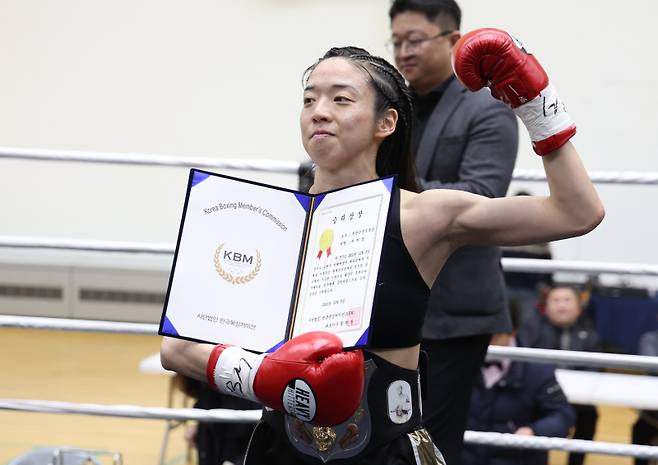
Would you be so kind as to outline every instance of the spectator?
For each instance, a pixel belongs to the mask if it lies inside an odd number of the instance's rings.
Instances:
[[[601,350],[600,338],[590,322],[583,313],[579,293],[574,287],[563,285],[557,285],[550,290],[546,296],[545,311],[544,315],[537,315],[525,322],[519,331],[521,339],[530,347],[579,351],[590,351],[595,352]],[[596,407],[592,405],[573,404],[576,415],[576,421],[573,439],[592,440],[595,433],[598,414]],[[568,465],[582,465],[584,458],[584,454],[578,453],[570,453]],[[574,369],[588,369],[585,367],[570,367]]]
[[[574,423],[575,415],[555,377],[555,371],[552,365],[537,363],[511,362],[508,358],[500,361],[487,362],[482,366],[480,375],[474,387],[467,427],[471,431],[489,431],[534,436],[565,437]],[[544,450],[529,450],[472,445],[466,445],[462,453],[462,465],[546,465],[548,461],[548,453]],[[491,345],[511,346],[522,345],[523,341],[516,338],[516,329],[520,314],[518,307],[511,305],[514,331],[493,335]]]
[[[634,424],[632,430],[632,440],[633,444],[646,445],[654,445],[658,443],[658,410],[641,410],[637,420]],[[644,333],[640,339],[638,354],[649,356],[658,357],[658,330]],[[635,458],[634,465],[649,465],[648,459]]]
[[[454,0],[394,0],[390,6],[391,36],[390,44],[397,67],[407,81],[412,93],[414,108],[411,147],[421,190],[440,189],[462,190],[488,197],[504,197],[512,176],[518,147],[518,130],[516,118],[510,109],[491,99],[488,91],[470,92],[455,78],[451,64],[452,48],[460,37],[461,9]],[[428,377],[428,395],[423,404],[423,420],[449,465],[458,465],[469,404],[471,388],[477,376],[492,334],[510,330],[504,281],[500,263],[500,248],[491,246],[465,246],[454,252],[446,262],[432,289],[423,331],[422,349],[429,354]]]
[[[230,423],[201,422],[188,427],[185,436],[197,450],[198,465],[235,465],[243,463],[250,437],[255,425],[251,423]],[[193,408],[206,409],[226,409],[247,410],[260,409],[260,405],[250,401],[222,394],[210,388],[207,384],[185,377],[182,382],[181,389],[188,395],[197,399]]]

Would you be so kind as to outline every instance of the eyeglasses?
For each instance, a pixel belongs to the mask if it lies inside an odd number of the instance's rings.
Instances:
[[[451,30],[447,30],[442,32],[441,32],[434,36],[425,38],[417,38],[415,37],[403,39],[391,38],[385,44],[388,51],[392,53],[397,53],[403,50],[406,43],[406,50],[411,53],[416,51],[426,42],[446,36],[455,31]]]

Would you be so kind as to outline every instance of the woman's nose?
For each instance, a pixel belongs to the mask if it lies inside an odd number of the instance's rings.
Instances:
[[[327,104],[322,101],[318,101],[313,109],[312,118],[314,122],[320,122],[329,120],[331,115]]]

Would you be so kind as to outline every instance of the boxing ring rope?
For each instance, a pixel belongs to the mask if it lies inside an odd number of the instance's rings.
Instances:
[[[0,159],[82,162],[125,165],[244,170],[302,175],[309,172],[310,162],[273,161],[265,159],[224,158],[99,152],[0,147]],[[36,400],[0,399],[0,410],[7,410],[167,420],[189,420],[234,423],[257,422],[261,415],[261,411],[179,409],[117,405],[82,404]],[[658,459],[658,447],[544,437],[534,437],[500,433],[465,431],[465,443],[524,449],[553,450]],[[636,369],[647,371],[658,371],[658,357],[513,347],[490,346],[486,359],[505,358],[517,361],[547,362],[560,365],[574,365],[585,364],[592,367]],[[0,236],[0,247],[49,249],[140,254],[173,255],[174,245],[161,243],[119,242],[75,239]],[[572,272],[592,274],[604,273],[658,276],[658,266],[645,264],[502,258],[502,266],[507,271],[530,272]],[[149,324],[0,315],[0,328],[7,327],[147,335],[157,335],[158,325]],[[658,185],[658,172],[621,172],[589,171],[592,182],[603,184]],[[513,175],[514,181],[546,181],[544,170],[515,169]]]
[[[508,433],[503,433],[472,431],[465,431],[464,439],[465,443],[501,447],[507,447],[519,449],[560,450],[571,452],[593,453],[606,455],[627,456],[650,459],[658,457],[658,446],[644,446],[605,442],[534,436],[524,436]]]
[[[591,274],[601,274],[605,273],[614,274],[626,274],[652,276],[658,275],[658,266],[650,264],[642,264],[611,262],[558,260],[535,259],[504,257],[500,260],[504,271],[535,272],[549,273],[552,272],[575,272]]]
[[[27,329],[38,329],[68,331],[92,332],[139,335],[157,335],[158,329],[158,324],[148,323],[112,322],[108,321],[58,318],[46,317],[32,317],[9,315],[0,315],[0,328],[5,327],[9,327]]]
[[[0,247],[12,248],[49,249],[80,251],[131,253],[142,253],[166,255],[172,255],[174,251],[174,245],[160,243],[102,241],[96,240],[82,240],[65,238],[32,237],[14,236],[0,236]],[[537,272],[577,272],[591,274],[600,274],[604,273],[652,276],[658,276],[658,265],[586,261],[551,260],[518,258],[503,258],[501,261],[504,271]]]
[[[262,415],[262,410],[238,410],[216,409],[208,410],[188,408],[179,409],[135,406],[131,405],[106,405],[32,400],[0,399],[0,409],[29,412],[73,414],[165,420],[192,420],[210,422],[235,423],[257,422]],[[511,447],[521,449],[562,450],[572,452],[593,453],[606,455],[627,456],[650,459],[658,458],[658,447],[557,438],[520,436],[515,434],[466,431],[464,438],[466,443],[502,447]]]
[[[159,155],[128,153],[94,152],[84,151],[5,147],[0,147],[0,159],[97,163],[150,166],[187,167],[239,170],[250,170],[254,171],[296,174],[307,170],[310,164],[290,161],[274,161],[263,159],[228,158],[222,159],[211,157],[184,157],[168,155]],[[658,185],[658,172],[616,172],[592,171],[588,173],[594,183],[605,184]],[[545,181],[546,177],[543,170],[515,169],[513,173],[513,181]]]
[[[588,171],[589,177],[594,183],[601,184],[618,184],[641,185],[658,185],[658,172],[644,172],[626,171],[622,172],[604,171]],[[515,169],[513,172],[513,180],[518,181],[546,181],[546,176],[544,170],[522,169]]]
[[[132,253],[136,254],[143,253],[162,255],[173,255],[175,249],[174,245],[167,243],[147,243],[143,242],[88,240],[84,240],[64,238],[35,237],[19,236],[0,236],[0,247],[13,248],[40,249],[49,249],[78,251],[101,252]]]
[[[207,157],[179,157],[168,155],[158,155],[127,153],[93,152],[66,150],[34,149],[26,149],[10,147],[0,147],[0,159],[11,159],[41,161],[57,161],[113,164],[151,166],[180,167],[191,168],[189,167],[241,170],[261,171],[281,173],[297,174],[300,167],[300,162],[282,161],[274,161],[263,159],[228,158],[222,159]]]
[[[546,362],[559,365],[580,365],[585,364],[592,367],[609,368],[617,368],[658,371],[658,357],[604,353],[516,347],[490,346],[487,358],[507,358],[517,361],[525,361]],[[147,335],[157,335],[158,325],[154,324],[68,319],[41,317],[29,317],[9,315],[0,315],[0,327],[12,327],[16,328],[115,333]]]

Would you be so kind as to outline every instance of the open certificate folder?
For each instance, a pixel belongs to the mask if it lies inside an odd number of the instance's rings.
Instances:
[[[328,331],[340,336],[345,348],[367,345],[380,260],[394,177],[376,180],[325,193],[313,195],[197,170],[191,170],[182,221],[164,309],[158,334],[205,342],[229,344],[260,352],[272,351],[294,336],[312,331]]]

